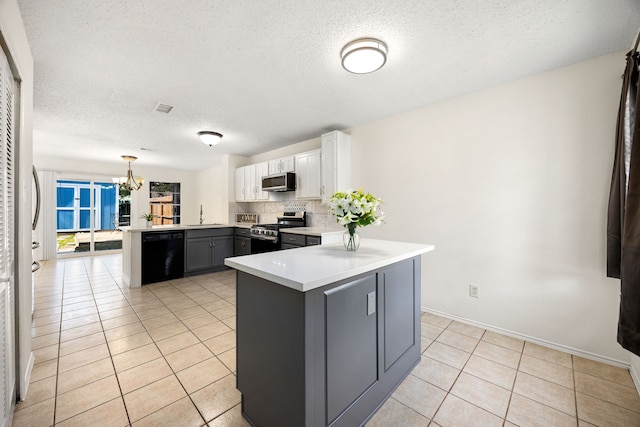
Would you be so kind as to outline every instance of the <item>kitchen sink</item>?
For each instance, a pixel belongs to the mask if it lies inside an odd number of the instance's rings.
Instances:
[[[225,224],[217,223],[213,223],[209,224],[191,224],[187,226],[190,227],[201,227],[205,228],[208,227],[224,225]]]

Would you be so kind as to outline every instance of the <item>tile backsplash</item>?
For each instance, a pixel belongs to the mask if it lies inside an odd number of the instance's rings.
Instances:
[[[323,205],[320,200],[298,201],[298,200],[293,201],[246,202],[231,202],[229,205],[229,223],[235,223],[236,213],[258,213],[258,223],[273,223],[277,222],[277,214],[286,210],[293,211],[306,210],[308,226],[316,227],[341,228],[336,222],[334,217],[329,214],[327,205]]]

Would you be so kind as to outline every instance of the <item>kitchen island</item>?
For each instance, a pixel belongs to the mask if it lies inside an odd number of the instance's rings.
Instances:
[[[363,240],[358,252],[347,252],[341,243],[307,247],[227,259],[224,264],[237,270],[237,386],[242,395],[242,414],[255,426],[358,426],[367,421],[419,361],[420,357],[420,256],[434,249],[433,245],[375,240]]]

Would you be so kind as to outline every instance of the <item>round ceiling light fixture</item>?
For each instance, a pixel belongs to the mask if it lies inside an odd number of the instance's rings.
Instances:
[[[387,47],[385,43],[377,39],[369,38],[364,38],[352,41],[345,45],[341,52],[342,64],[343,68],[351,73],[360,74],[370,73],[379,69],[386,63],[387,51]]]
[[[198,135],[201,141],[205,144],[211,146],[218,144],[223,136],[221,133],[210,131],[199,131]]]

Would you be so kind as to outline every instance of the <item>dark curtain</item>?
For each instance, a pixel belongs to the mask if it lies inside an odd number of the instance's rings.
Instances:
[[[634,49],[627,54],[627,63],[624,76],[616,132],[616,147],[608,210],[607,241],[607,277],[621,278],[621,298],[617,340],[624,348],[640,356],[640,126],[636,122],[636,114],[639,107],[638,81],[640,60],[636,42]]]

